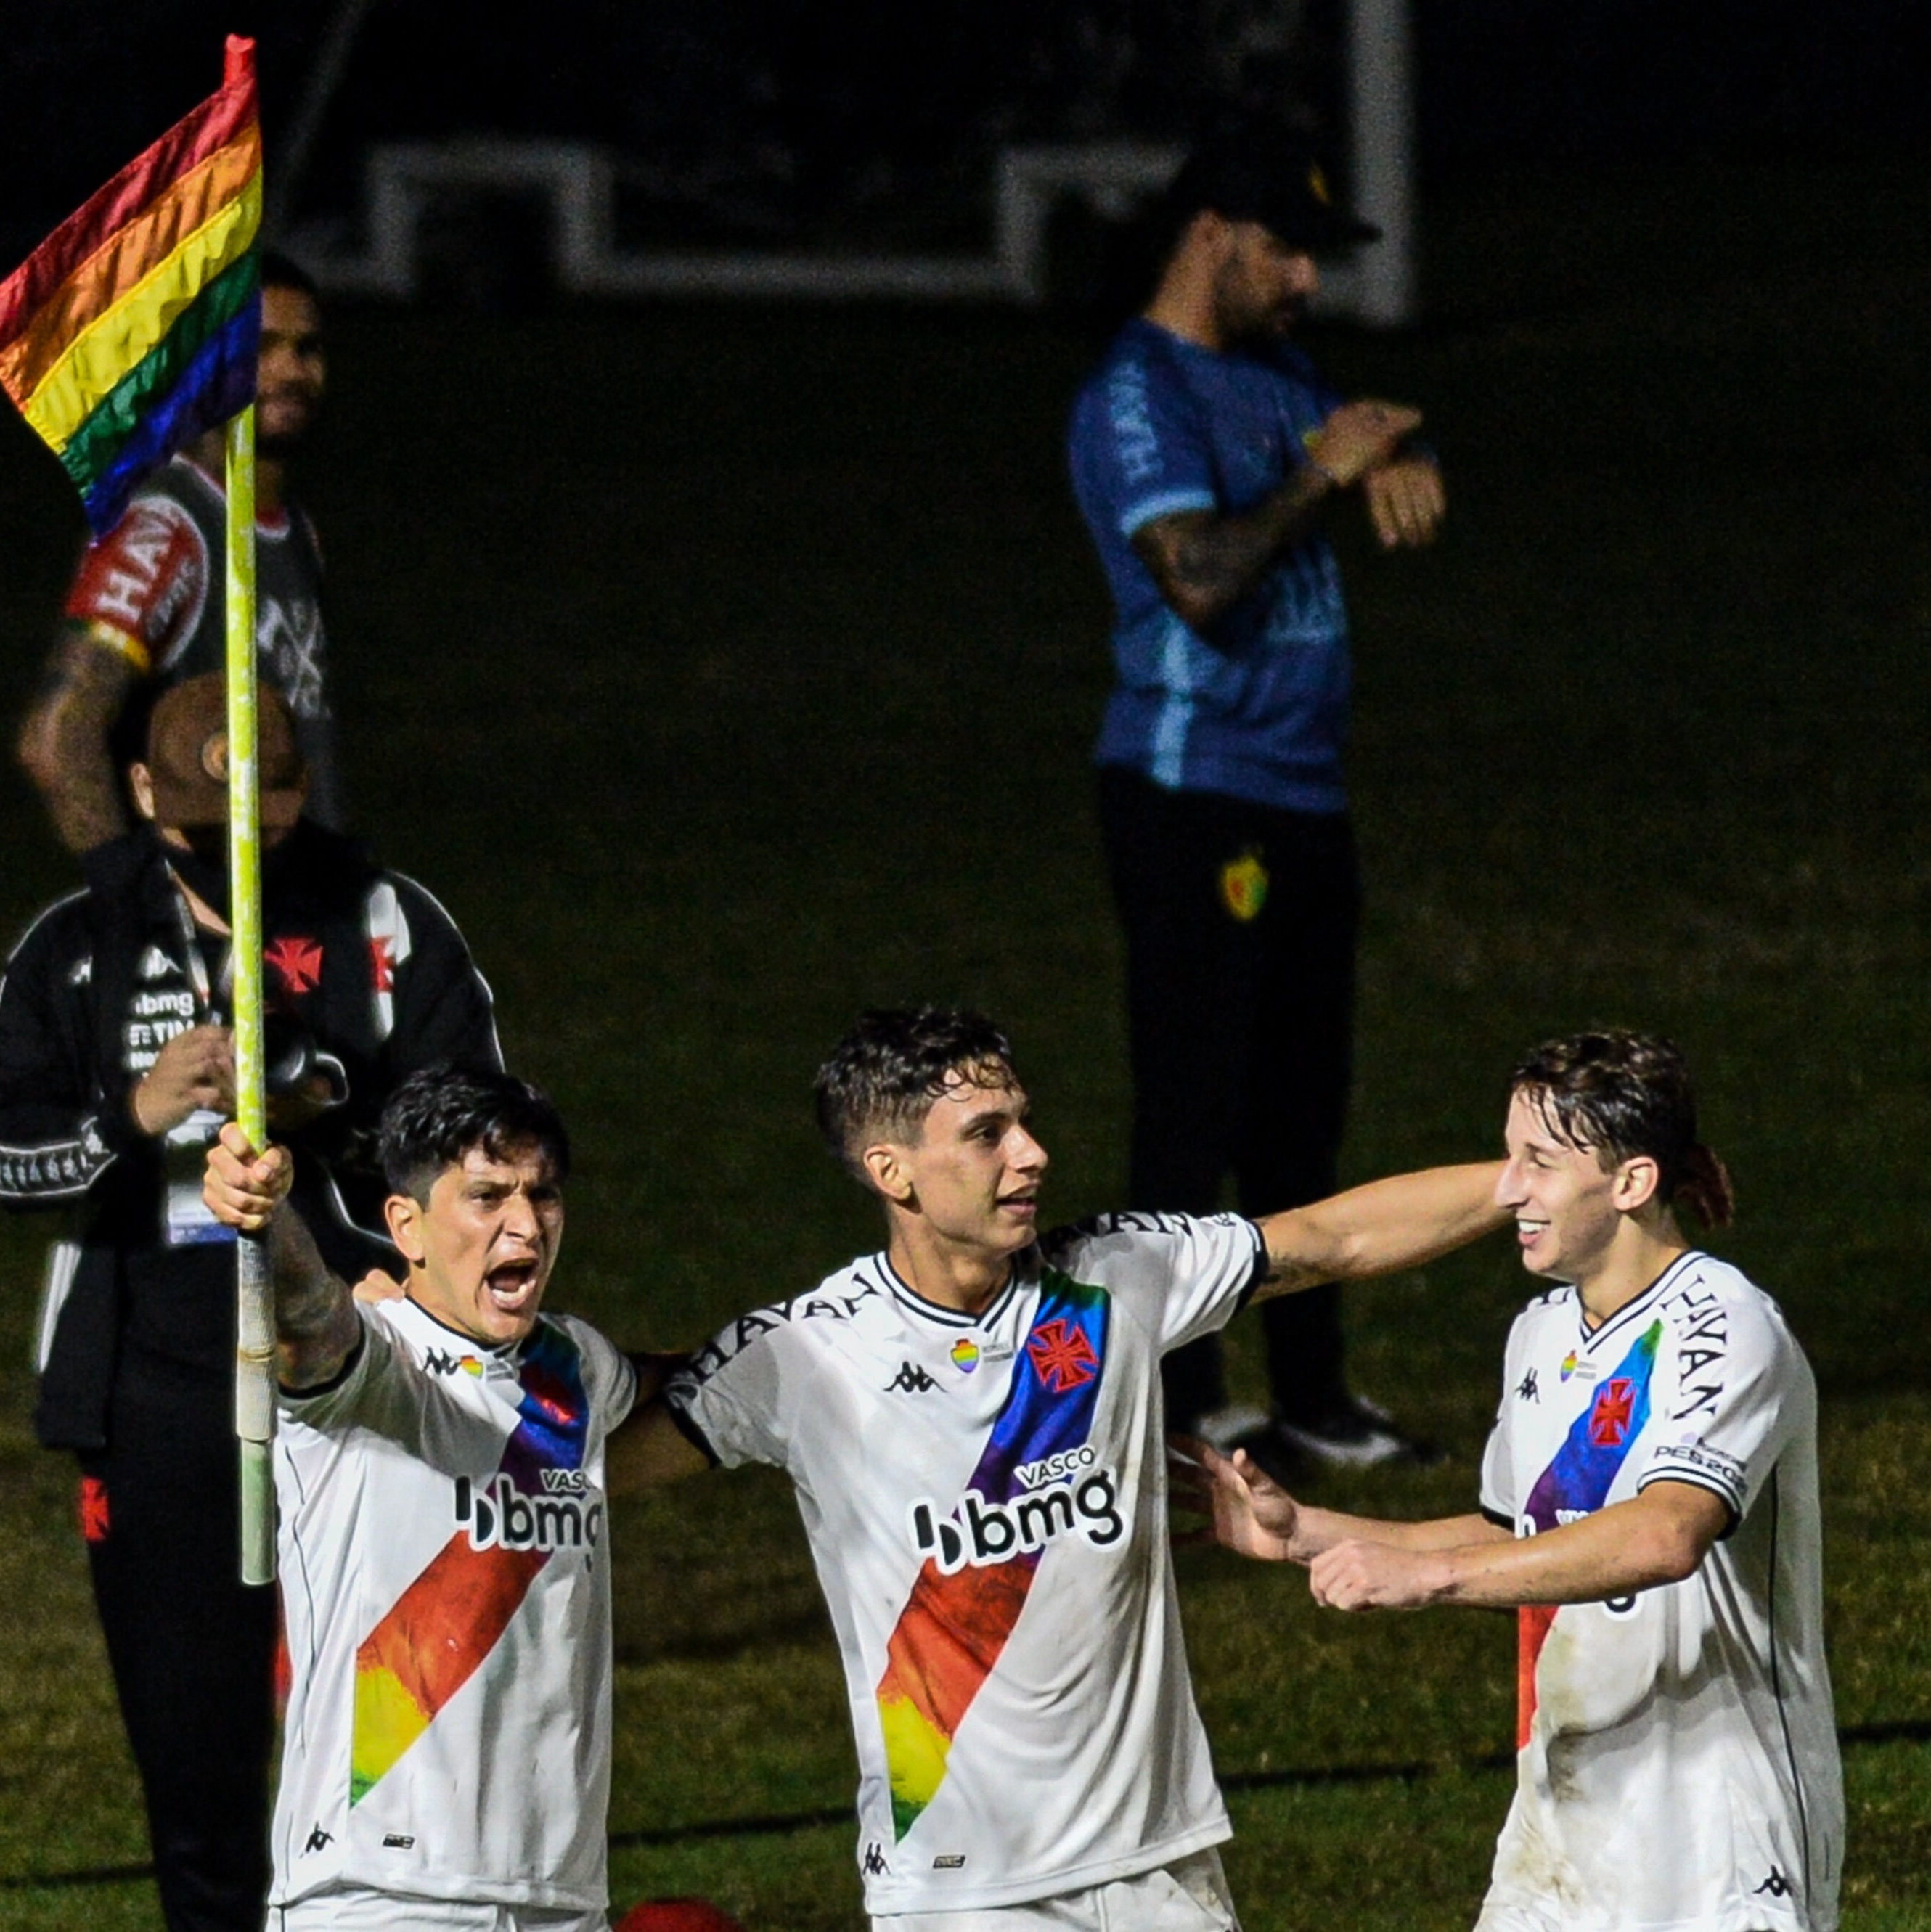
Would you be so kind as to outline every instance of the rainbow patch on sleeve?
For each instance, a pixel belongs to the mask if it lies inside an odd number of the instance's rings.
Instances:
[[[887,1646],[887,1664],[875,1692],[886,1752],[896,1838],[902,1840],[940,1789],[957,1728],[998,1660],[1024,1607],[1043,1551],[1019,1549],[1004,1562],[969,1564],[946,1574],[930,1557],[923,1564]],[[983,1504],[1003,1504],[1024,1492],[1018,1470],[1084,1444],[1090,1436],[1104,1372],[1109,1301],[1105,1292],[1048,1270],[1031,1330],[1014,1360],[1011,1386],[967,1487]]]
[[[499,1541],[478,1549],[471,1534],[459,1530],[409,1586],[358,1648],[350,1767],[350,1804],[359,1803],[415,1743],[493,1651],[552,1552],[545,1548],[507,1546]],[[581,1466],[589,1412],[578,1349],[564,1331],[542,1322],[531,1333],[519,1369],[521,1418],[506,1443],[497,1474],[532,1493],[541,1491],[544,1468],[576,1469]]]
[[[1658,1319],[1639,1336],[1617,1367],[1599,1381],[1588,1406],[1573,1424],[1562,1446],[1531,1490],[1524,1513],[1539,1534],[1601,1508],[1634,1442],[1648,1420],[1651,1382],[1664,1324]],[[1536,1666],[1557,1606],[1529,1604],[1518,1609],[1518,1749],[1528,1742],[1537,1706]]]

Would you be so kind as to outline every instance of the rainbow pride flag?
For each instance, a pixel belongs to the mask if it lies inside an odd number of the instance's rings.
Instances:
[[[112,528],[140,479],[185,443],[239,412],[254,395],[260,326],[258,236],[262,205],[261,148],[252,39],[228,37],[224,86],[119,172],[56,230],[0,286],[0,384],[68,471],[97,535]]]

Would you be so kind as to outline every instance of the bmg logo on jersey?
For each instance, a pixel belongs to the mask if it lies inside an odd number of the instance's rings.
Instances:
[[[583,1471],[545,1468],[545,1494],[533,1497],[524,1494],[506,1472],[500,1472],[491,1482],[477,1488],[467,1477],[456,1478],[454,1515],[458,1526],[467,1526],[473,1547],[481,1551],[494,1546],[545,1551],[596,1546],[601,1529],[604,1504],[590,1496]]]
[[[990,1501],[970,1489],[949,1516],[941,1517],[930,1499],[920,1499],[911,1505],[908,1520],[914,1544],[921,1553],[932,1558],[941,1575],[950,1575],[965,1568],[996,1565],[1023,1554],[1032,1554],[1062,1535],[1080,1533],[1095,1548],[1109,1548],[1123,1538],[1126,1525],[1119,1508],[1116,1474],[1112,1468],[1080,1469],[1078,1450],[1050,1460],[1074,1466],[1067,1480],[1052,1483],[1004,1504]],[[1092,1451],[1083,1454],[1090,1465]]]

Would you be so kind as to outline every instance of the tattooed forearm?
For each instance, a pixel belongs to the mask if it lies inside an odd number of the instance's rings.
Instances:
[[[40,792],[62,841],[74,852],[85,852],[126,830],[128,817],[110,747],[110,735],[138,674],[132,663],[78,626],[69,626],[49,660],[41,686],[17,740],[20,761]]]
[[[299,1389],[332,1379],[346,1362],[360,1336],[360,1324],[349,1287],[328,1268],[300,1216],[284,1203],[270,1222],[269,1239],[275,1285],[279,1378],[284,1388]]]
[[[1152,574],[1167,602],[1190,626],[1197,630],[1209,626],[1256,588],[1282,554],[1306,536],[1334,484],[1322,469],[1310,465],[1296,470],[1281,485],[1250,510],[1231,516],[1203,510],[1179,512],[1155,519],[1134,534],[1133,546]]]

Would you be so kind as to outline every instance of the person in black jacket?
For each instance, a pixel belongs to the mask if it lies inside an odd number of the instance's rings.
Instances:
[[[147,823],[87,856],[86,889],[45,910],[21,939],[0,982],[0,1203],[66,1210],[70,1225],[52,1250],[40,1327],[39,1438],[79,1458],[81,1526],[123,1715],[143,1784],[161,1900],[170,1932],[257,1932],[264,1918],[276,1595],[239,1582],[239,1502],[231,1418],[235,1239],[200,1204],[204,1149],[234,1106],[226,847],[226,730],[222,679],[207,675],[179,685],[158,702],[130,790]],[[272,1124],[294,1150],[310,1222],[331,1263],[352,1281],[386,1258],[373,1130],[386,1096],[408,1072],[428,1064],[500,1068],[489,992],[449,914],[418,884],[376,866],[359,844],[301,817],[306,780],[286,706],[266,686],[260,693],[264,967]]]

